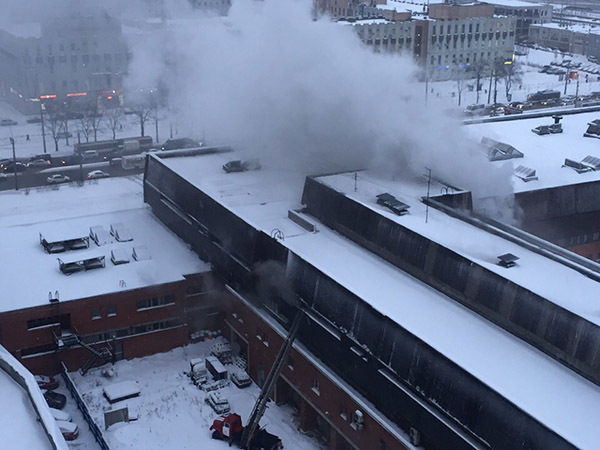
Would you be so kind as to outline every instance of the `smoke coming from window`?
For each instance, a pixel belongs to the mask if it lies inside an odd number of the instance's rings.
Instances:
[[[198,138],[205,136],[209,143],[230,144],[260,158],[264,166],[295,168],[306,173],[315,173],[368,168],[394,174],[421,175],[428,166],[435,175],[462,187],[475,190],[475,196],[510,193],[510,165],[496,170],[464,135],[458,122],[439,106],[426,108],[424,84],[416,81],[418,66],[408,57],[374,52],[362,44],[351,26],[332,22],[328,19],[313,20],[309,1],[281,0],[236,0],[227,17],[207,17],[189,10],[185,18],[167,20],[163,25],[132,44],[133,58],[127,83],[129,88],[163,86],[168,92],[170,105],[176,108],[178,128]]]

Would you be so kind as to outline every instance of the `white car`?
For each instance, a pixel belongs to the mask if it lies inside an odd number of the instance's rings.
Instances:
[[[93,171],[88,173],[87,176],[88,179],[93,179],[109,177],[110,175],[107,173],[100,170],[95,170]]]
[[[72,418],[69,413],[68,413],[51,407],[49,408],[55,420],[60,421],[72,422]]]
[[[230,405],[227,399],[221,396],[220,392],[212,392],[206,397],[206,401],[212,408],[217,414],[224,414],[230,411]]]
[[[32,161],[27,164],[28,167],[47,167],[51,165],[51,162],[47,160],[43,159],[37,159]]]
[[[58,184],[63,183],[70,182],[70,178],[67,176],[60,174],[56,174],[49,176],[47,179],[47,183],[50,184]]]

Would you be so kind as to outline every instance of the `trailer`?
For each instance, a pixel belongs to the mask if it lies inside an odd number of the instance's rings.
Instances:
[[[208,356],[205,361],[207,371],[213,376],[215,380],[228,380],[228,371],[220,361],[214,356]]]

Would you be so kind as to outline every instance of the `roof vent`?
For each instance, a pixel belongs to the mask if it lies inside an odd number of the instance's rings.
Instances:
[[[490,161],[506,160],[509,159],[520,158],[524,156],[522,152],[519,151],[511,145],[500,142],[486,137],[482,137],[481,144],[485,147],[488,157]]]
[[[114,265],[117,265],[129,263],[130,261],[129,257],[126,251],[122,248],[116,248],[118,249],[113,249],[111,252],[111,260]]]
[[[64,252],[69,250],[73,250],[84,249],[89,247],[89,239],[87,236],[69,239],[53,241],[47,241],[40,232],[39,236],[40,242],[46,252],[51,254]]]
[[[62,273],[66,275],[70,275],[74,273],[82,271],[86,271],[105,267],[105,256],[96,257],[70,262],[64,262],[58,257],[59,267]]]
[[[90,227],[90,231],[89,236],[93,239],[95,243],[99,246],[106,244],[112,241],[111,235],[105,230],[103,226],[94,226]]]
[[[600,158],[589,155],[588,154],[581,162],[582,164],[587,166],[593,169],[594,170],[600,170]]]
[[[536,175],[536,171],[533,169],[522,165],[518,165],[514,171],[514,175],[519,178],[525,182],[534,181],[539,179]]]
[[[133,250],[132,255],[134,259],[134,260],[138,261],[147,260],[151,259],[151,256],[146,246],[136,246],[138,247],[133,247]]]
[[[573,169],[578,173],[583,173],[588,172],[594,170],[593,168],[581,162],[576,161],[566,158],[562,167],[569,167]]]
[[[241,160],[233,160],[226,163],[222,166],[224,171],[228,173],[248,171],[249,170],[257,170],[261,169],[260,161],[256,158],[250,159],[242,162]]]
[[[59,293],[57,289],[54,294],[50,291],[49,290],[48,297],[49,301],[51,304],[58,303],[59,301]]]
[[[589,123],[588,124],[588,128],[586,132],[584,133],[584,137],[587,137],[600,138],[600,119],[596,119]]]
[[[376,196],[377,198],[377,203],[388,208],[393,212],[399,215],[403,215],[407,213],[410,206],[398,200],[392,195],[388,193],[384,193]]]
[[[520,259],[520,258],[510,253],[508,253],[498,256],[498,265],[508,268],[515,266],[517,264],[516,261]]]
[[[110,234],[115,237],[118,242],[125,242],[132,241],[133,237],[130,232],[128,228],[121,223],[110,224]]]

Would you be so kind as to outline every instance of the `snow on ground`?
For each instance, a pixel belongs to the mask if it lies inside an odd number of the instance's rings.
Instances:
[[[213,440],[209,429],[212,422],[218,416],[205,401],[206,393],[195,386],[184,372],[189,370],[189,359],[208,356],[210,345],[217,341],[209,340],[175,349],[169,352],[131,360],[117,362],[113,367],[114,374],[110,379],[102,375],[103,368],[94,369],[84,376],[76,372],[71,375],[97,424],[104,430],[104,411],[128,406],[130,418],[138,418],[132,421],[113,425],[104,433],[112,450],[129,449],[161,450],[168,449],[228,449],[226,442]],[[269,402],[269,407],[260,423],[265,426],[269,432],[278,435],[287,449],[300,450],[314,450],[322,448],[319,443],[298,431],[297,422],[290,407],[278,407]],[[245,425],[260,390],[255,384],[245,389],[239,389],[232,384],[220,390],[229,401],[233,412],[240,414]],[[121,381],[136,381],[141,391],[141,396],[110,405],[103,395],[103,387]]]

